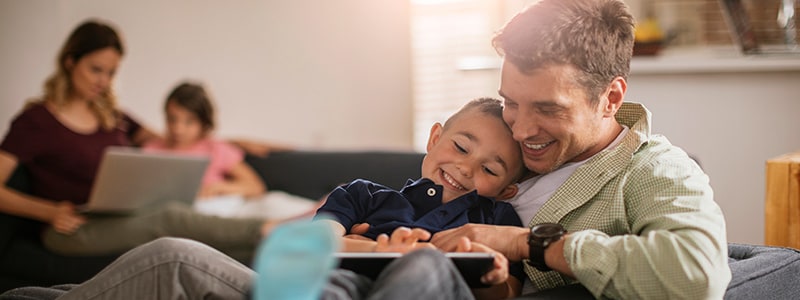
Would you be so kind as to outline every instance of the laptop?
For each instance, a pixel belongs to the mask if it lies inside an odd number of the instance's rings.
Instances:
[[[374,280],[386,266],[394,260],[402,255],[401,253],[389,252],[338,252],[333,255],[339,260],[339,268],[346,269],[365,276]],[[445,252],[445,256],[450,258],[463,278],[470,287],[475,288],[487,287],[487,285],[481,282],[480,278],[489,271],[493,269],[494,258],[494,254],[490,253],[468,252]]]
[[[126,147],[108,147],[102,159],[87,203],[79,207],[79,211],[89,213],[111,213],[120,214],[131,213],[137,210],[171,201],[181,202],[191,204],[194,200],[201,185],[203,175],[209,163],[209,157],[193,156],[155,152],[144,152],[136,148]]]

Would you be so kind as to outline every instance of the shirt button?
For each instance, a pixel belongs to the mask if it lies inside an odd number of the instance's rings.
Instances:
[[[433,188],[429,188],[427,191],[428,196],[435,196],[436,194],[436,190]]]

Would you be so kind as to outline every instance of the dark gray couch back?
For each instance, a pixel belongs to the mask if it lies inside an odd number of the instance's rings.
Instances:
[[[247,156],[246,160],[263,179],[269,190],[280,190],[292,194],[312,199],[319,199],[340,185],[359,178],[366,179],[397,189],[401,188],[405,184],[407,179],[416,179],[421,176],[420,167],[424,153],[408,152],[370,151],[357,152],[315,151],[291,151],[271,153],[266,157]]]

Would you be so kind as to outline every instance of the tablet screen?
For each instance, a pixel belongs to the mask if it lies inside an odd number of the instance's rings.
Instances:
[[[396,258],[400,257],[402,253],[390,252],[339,252],[334,254],[340,261],[339,268],[350,270],[354,272],[368,277],[374,280],[387,265]],[[477,253],[449,252],[444,255],[451,259],[468,285],[474,288],[487,286],[480,281],[480,277],[489,271],[493,268],[494,254],[490,253]]]

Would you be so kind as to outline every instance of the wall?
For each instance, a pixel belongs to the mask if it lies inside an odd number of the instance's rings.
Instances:
[[[785,153],[800,150],[800,119],[797,115],[800,109],[800,56],[774,57],[739,57],[731,53],[712,56],[706,54],[684,55],[667,53],[663,58],[634,58],[626,100],[644,103],[653,115],[653,132],[664,134],[673,143],[697,158],[709,176],[715,192],[715,199],[726,216],[729,242],[764,244],[765,160]]]
[[[205,82],[216,100],[219,113],[219,135],[228,137],[241,136],[309,147],[328,148],[373,148],[412,149],[409,5],[407,1],[379,0],[348,0],[326,1],[302,0],[280,1],[253,0],[247,1],[159,1],[85,0],[63,1],[35,0],[0,0],[0,133],[5,134],[11,119],[27,99],[41,94],[42,81],[52,72],[56,53],[71,30],[86,17],[98,17],[116,24],[127,44],[127,52],[117,76],[116,86],[121,106],[152,128],[163,129],[162,103],[171,88],[182,79],[193,79]]]

